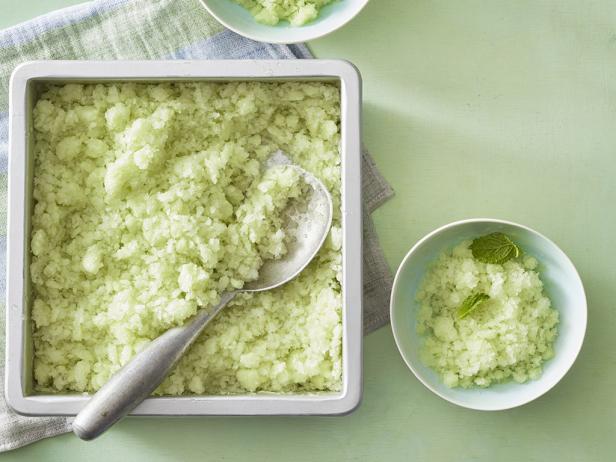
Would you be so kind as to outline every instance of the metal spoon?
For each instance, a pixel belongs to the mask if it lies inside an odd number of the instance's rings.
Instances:
[[[309,196],[302,207],[287,207],[284,213],[287,224],[287,233],[290,237],[287,247],[287,253],[281,259],[264,261],[256,280],[246,283],[241,290],[224,293],[221,297],[220,303],[211,309],[199,311],[189,323],[181,327],[172,328],[153,341],[112,377],[90,400],[74,419],[72,426],[74,433],[82,439],[89,440],[96,438],[131,411],[156,389],[211,320],[240,292],[256,292],[268,290],[278,287],[293,279],[309,264],[323,244],[331,226],[333,206],[331,197],[325,186],[309,172],[291,164],[288,158],[279,151],[268,160],[268,166],[286,164],[299,170],[303,179],[310,187]]]

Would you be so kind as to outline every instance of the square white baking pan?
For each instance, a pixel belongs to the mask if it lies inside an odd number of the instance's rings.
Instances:
[[[38,394],[33,389],[32,358],[33,354],[30,297],[31,283],[29,274],[33,176],[32,133],[32,110],[40,85],[47,82],[176,81],[224,81],[228,80],[293,81],[309,80],[338,82],[341,94],[342,217],[343,235],[343,361],[342,388],[340,392],[289,394],[260,393],[226,396],[197,395],[176,397],[154,397],[146,399],[131,415],[337,415],[351,412],[360,402],[362,391],[362,227],[360,135],[361,83],[359,74],[355,67],[347,62],[334,60],[288,60],[226,61],[41,61],[24,63],[14,70],[10,84],[9,180],[7,290],[6,308],[6,373],[5,393],[8,404],[18,413],[26,415],[76,415],[90,398],[84,394]]]

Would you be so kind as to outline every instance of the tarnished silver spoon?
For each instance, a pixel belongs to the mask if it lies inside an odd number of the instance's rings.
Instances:
[[[317,253],[325,240],[331,225],[333,209],[331,196],[324,185],[310,173],[292,164],[282,152],[278,151],[268,161],[268,166],[286,164],[299,170],[303,179],[310,187],[306,201],[302,200],[302,207],[288,207],[285,211],[286,221],[291,224],[286,231],[289,236],[287,244],[287,252],[282,259],[265,261],[261,267],[256,280],[248,282],[241,290],[224,293],[221,297],[220,303],[211,309],[198,312],[191,321],[181,327],[172,328],[153,341],[112,377],[88,402],[73,421],[72,427],[75,434],[86,441],[97,437],[126,415],[145,399],[158,387],[210,321],[240,292],[256,292],[269,290],[280,286],[293,279],[307,266]]]

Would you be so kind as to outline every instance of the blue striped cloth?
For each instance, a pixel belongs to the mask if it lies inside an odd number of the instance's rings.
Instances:
[[[0,32],[0,194],[0,242],[0,291],[4,298],[6,265],[6,214],[8,147],[8,86],[10,74],[15,66],[24,61],[42,59],[292,59],[312,57],[305,45],[276,45],[252,41],[225,29],[206,13],[198,0],[102,0],[83,4],[54,12]],[[392,190],[378,172],[368,154],[363,155],[363,189],[366,218],[364,229],[364,306],[365,330],[368,332],[388,322],[388,305],[391,276],[382,254],[369,214],[392,194]],[[18,416],[8,408],[0,396],[0,451],[10,450],[40,439],[70,431],[70,420],[65,418],[35,418]],[[0,352],[4,358],[4,313],[0,313]],[[4,376],[3,360],[0,364],[0,376]]]

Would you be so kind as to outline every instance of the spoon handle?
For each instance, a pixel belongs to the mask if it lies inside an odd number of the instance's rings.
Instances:
[[[131,411],[156,389],[209,322],[230,301],[235,297],[236,292],[229,292],[222,295],[220,303],[209,311],[201,310],[191,322],[181,327],[172,328],[154,340],[113,376],[88,402],[75,418],[72,425],[74,433],[82,439],[89,440],[96,438]]]

